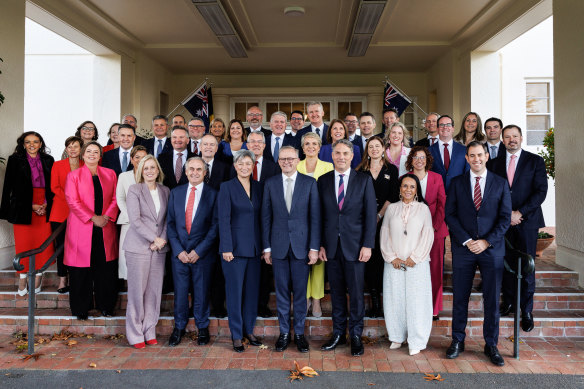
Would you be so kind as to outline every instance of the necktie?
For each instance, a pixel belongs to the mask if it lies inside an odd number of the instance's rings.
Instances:
[[[511,187],[513,182],[515,172],[516,168],[516,164],[515,160],[517,157],[516,155],[512,155],[510,160],[507,172],[508,180],[510,188]]]
[[[198,155],[198,142],[193,140],[193,153],[196,155]]]
[[[315,130],[317,135],[320,137],[320,129],[319,128],[315,128],[317,129]]]
[[[253,171],[253,179],[254,181],[258,181],[258,171],[257,169],[258,161],[255,161]]]
[[[338,201],[339,210],[342,210],[342,208],[344,201],[344,179],[343,181],[344,174],[340,174],[339,177],[338,199]]]
[[[447,171],[448,171],[450,162],[450,157],[448,147],[448,143],[445,143],[444,146],[444,166],[446,170]]]
[[[159,156],[161,152],[162,154],[162,140],[158,140],[158,145],[156,153],[156,157],[158,157],[158,154]]]
[[[205,164],[207,168],[204,178],[204,182],[205,184],[209,184],[210,180],[210,174],[211,174],[210,170],[211,166],[207,163],[205,161]]]
[[[128,152],[126,151],[123,152],[122,167],[122,172],[123,172],[127,171],[128,163]]]
[[[431,138],[431,146],[435,143],[436,139],[435,137],[431,137],[430,140]]]
[[[474,188],[474,204],[477,211],[479,210],[481,206],[482,200],[481,190],[479,182],[480,181],[480,177],[475,177],[476,180]]]
[[[286,179],[287,184],[285,198],[286,206],[289,213],[290,213],[292,202],[292,194],[293,196],[292,190],[293,184],[292,186],[293,181],[290,177]]]
[[[175,176],[177,184],[180,180],[182,175],[182,153],[177,153],[177,158],[175,166]]]
[[[196,188],[192,186],[187,202],[187,206],[185,216],[185,223],[187,232],[189,235],[191,230],[192,224],[193,214],[195,198],[195,194]]]
[[[496,158],[497,151],[497,147],[495,146],[490,146],[491,151],[490,154],[491,159]]]
[[[278,137],[276,137],[276,142],[274,147],[273,158],[274,156],[274,161],[278,161],[279,150],[280,146],[279,142],[280,138]]]

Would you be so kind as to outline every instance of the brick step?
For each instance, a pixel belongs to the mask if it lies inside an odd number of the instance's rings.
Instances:
[[[116,316],[109,318],[100,317],[95,311],[95,316],[90,315],[89,319],[85,321],[79,321],[65,309],[39,309],[36,314],[35,325],[35,334],[51,334],[63,331],[92,334],[110,334],[125,333],[125,312],[121,310],[116,311]],[[535,310],[533,314],[535,319],[535,329],[528,333],[521,332],[521,337],[584,337],[584,310],[577,311]],[[0,333],[12,333],[19,330],[27,331],[27,308],[0,308]],[[320,318],[307,317],[305,334],[314,339],[323,339],[330,335],[332,330],[332,320],[330,316],[324,316]],[[277,336],[279,332],[277,318],[270,318],[266,319],[258,318],[256,322],[255,334],[259,336]],[[385,320],[379,319],[365,318],[363,335],[373,337],[386,336]],[[467,334],[471,336],[482,336],[483,316],[482,312],[477,310],[470,310],[467,326]],[[440,320],[433,322],[432,335],[442,335],[446,336],[451,334],[451,311],[445,311],[440,315]],[[211,318],[209,328],[212,335],[226,337],[230,336],[227,319]],[[162,311],[157,328],[157,333],[161,335],[169,335],[173,328],[173,318],[170,312]],[[513,317],[502,317],[500,324],[500,337],[507,337],[513,335]],[[188,332],[197,330],[192,318],[187,327]]]

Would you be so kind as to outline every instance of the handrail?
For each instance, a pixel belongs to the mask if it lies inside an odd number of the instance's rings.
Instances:
[[[35,298],[35,275],[45,271],[56,259],[64,250],[64,245],[57,247],[52,255],[38,271],[35,264],[36,255],[44,251],[57,237],[61,233],[67,224],[63,222],[43,243],[39,248],[16,254],[13,260],[13,266],[17,271],[21,271],[25,268],[20,262],[21,258],[29,257],[28,284],[29,293],[28,304],[28,332],[27,336],[28,342],[28,351],[29,355],[34,354],[34,320]]]

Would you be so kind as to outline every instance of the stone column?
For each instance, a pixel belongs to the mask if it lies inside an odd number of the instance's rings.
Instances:
[[[367,95],[367,111],[373,114],[376,122],[376,126],[375,133],[380,133],[382,129],[383,124],[382,120],[383,104],[383,99],[384,97],[382,93],[372,93]]]

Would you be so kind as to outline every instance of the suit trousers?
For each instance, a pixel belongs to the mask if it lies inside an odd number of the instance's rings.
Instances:
[[[276,295],[278,320],[279,320],[280,333],[285,334],[290,332],[290,293],[293,292],[294,318],[294,331],[295,335],[300,335],[304,334],[304,330],[306,314],[306,295],[308,278],[310,267],[307,262],[307,258],[301,259],[295,257],[290,246],[286,258],[282,259],[273,259],[272,262]]]
[[[484,255],[484,252],[478,255],[473,254],[469,251],[467,255],[453,255],[452,265],[453,269],[453,302],[452,339],[463,343],[466,334],[465,330],[468,318],[468,305],[477,265],[479,269],[483,283],[482,289],[484,313],[483,336],[487,346],[496,346],[498,342],[500,313],[499,312],[499,305],[503,268],[503,257],[493,257]]]
[[[259,291],[258,303],[258,307],[267,307],[269,302],[270,293],[272,290],[273,270],[271,266],[267,264],[263,261],[261,261],[260,268]]]
[[[222,259],[222,265],[225,281],[226,302],[228,315],[228,321],[232,339],[242,339],[244,334],[253,334],[257,313],[259,289],[260,271],[260,257],[235,257],[232,261],[228,262]]]
[[[525,229],[518,226],[511,226],[505,235],[514,248],[529,254],[535,259],[535,255],[537,243],[538,229]],[[521,287],[520,308],[523,314],[531,313],[533,309],[533,304],[535,289],[535,272],[523,276],[521,283]],[[502,288],[503,296],[503,302],[508,305],[515,305],[517,285],[517,279],[516,275],[509,272],[505,269],[503,276],[503,284]],[[514,262],[516,258],[510,258],[511,254],[506,251],[506,256],[509,260]]]
[[[350,306],[349,331],[349,336],[361,336],[363,329],[363,319],[365,314],[364,303],[364,282],[365,262],[359,262],[357,257],[354,261],[347,261],[343,254],[340,239],[338,239],[336,253],[334,258],[327,258],[326,265],[331,292],[333,331],[334,335],[345,335],[347,327],[347,290],[348,290]]]
[[[211,297],[210,295],[212,309],[216,310],[223,309],[225,306],[225,280],[221,264],[222,260],[221,255],[217,255],[215,261],[213,268],[211,290]]]
[[[161,300],[164,266],[166,254],[155,251],[147,255],[127,252],[125,254],[128,278],[127,302],[126,315],[126,337],[131,345],[156,338],[156,326],[159,319]]]
[[[197,328],[207,328],[209,325],[209,315],[210,311],[209,300],[209,293],[211,281],[211,275],[214,262],[214,257],[199,258],[195,263],[182,263],[176,256],[172,256],[172,270],[174,286],[174,310],[175,328],[181,329],[185,329],[189,318],[189,303],[188,299],[189,291],[192,290],[193,307],[193,314]]]

